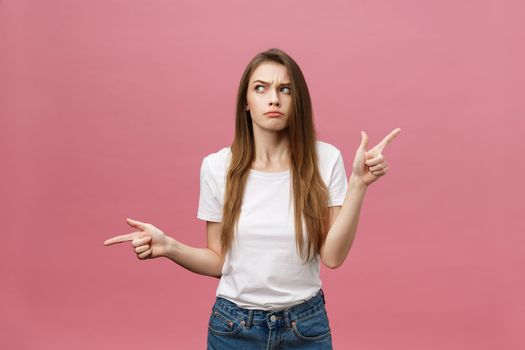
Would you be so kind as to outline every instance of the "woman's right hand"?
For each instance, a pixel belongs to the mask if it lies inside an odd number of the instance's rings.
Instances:
[[[106,246],[127,241],[131,241],[138,259],[150,259],[160,257],[165,254],[166,248],[168,242],[167,237],[161,230],[150,224],[137,221],[127,218],[127,223],[132,227],[137,229],[137,231],[127,234],[114,237],[105,241],[104,244]]]

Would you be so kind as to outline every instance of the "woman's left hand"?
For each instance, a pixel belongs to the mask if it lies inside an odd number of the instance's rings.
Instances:
[[[385,158],[382,154],[383,149],[399,134],[401,130],[400,128],[396,128],[378,144],[366,152],[368,140],[367,134],[363,131],[361,131],[362,140],[360,145],[356,152],[356,155],[353,163],[352,176],[356,180],[367,186],[376,181],[382,176],[386,174],[388,167]]]

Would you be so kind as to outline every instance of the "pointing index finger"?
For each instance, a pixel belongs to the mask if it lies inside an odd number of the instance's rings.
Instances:
[[[394,130],[389,134],[379,143],[380,153],[386,146],[388,144],[399,134],[401,130],[400,128],[397,128]]]
[[[138,238],[140,237],[138,232],[133,232],[133,233],[117,236],[109,239],[104,242],[105,247],[106,246],[110,245],[127,241],[131,241],[136,238]]]

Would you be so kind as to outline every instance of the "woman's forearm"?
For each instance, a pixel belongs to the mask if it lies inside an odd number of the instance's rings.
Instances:
[[[361,209],[367,189],[367,186],[358,181],[353,177],[351,177],[344,203],[336,219],[332,225],[328,233],[324,244],[321,250],[325,263],[332,268],[336,268],[340,266],[346,258],[355,237]]]
[[[163,255],[183,267],[192,272],[213,277],[220,278],[222,273],[222,268],[223,262],[215,252],[208,248],[197,248],[186,245],[168,236],[167,239],[168,240],[165,252]]]

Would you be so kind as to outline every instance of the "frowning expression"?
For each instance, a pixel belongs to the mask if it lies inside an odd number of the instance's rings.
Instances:
[[[286,129],[287,127],[292,99],[290,81],[287,68],[283,65],[275,62],[263,62],[255,69],[250,78],[247,93],[247,103],[246,110],[250,111],[251,116],[254,127],[259,127],[263,129],[276,131]]]

